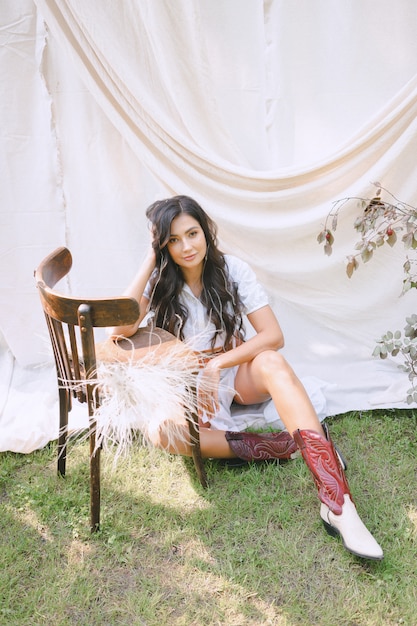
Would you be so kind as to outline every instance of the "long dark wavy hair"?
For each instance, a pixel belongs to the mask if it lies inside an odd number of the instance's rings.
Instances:
[[[189,312],[186,306],[180,302],[179,296],[184,285],[183,275],[179,267],[173,262],[167,247],[171,232],[171,223],[177,216],[184,213],[194,218],[200,225],[204,233],[207,249],[202,278],[203,288],[200,299],[206,309],[210,320],[215,325],[216,331],[211,339],[211,344],[214,348],[217,333],[225,332],[224,349],[231,347],[232,339],[243,340],[244,336],[242,313],[242,306],[238,293],[238,286],[230,281],[223,253],[218,249],[216,225],[195,200],[185,195],[180,195],[156,202],[147,209],[146,214],[152,225],[153,245],[156,255],[156,270],[151,278],[151,291],[150,310],[154,312],[153,324],[183,339],[183,327],[189,316]]]

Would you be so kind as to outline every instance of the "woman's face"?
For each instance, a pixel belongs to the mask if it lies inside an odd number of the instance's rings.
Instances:
[[[169,241],[168,239],[167,248],[174,263],[185,270],[195,269],[203,265],[207,249],[206,239],[203,231],[199,223],[196,219],[185,213],[182,213],[172,220]]]

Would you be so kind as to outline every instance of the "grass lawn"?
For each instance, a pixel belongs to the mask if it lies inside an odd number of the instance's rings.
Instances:
[[[341,415],[328,420],[331,434],[348,461],[348,479],[360,514],[385,551],[383,562],[364,561],[345,552],[339,540],[327,536],[319,519],[319,500],[311,477],[301,457],[282,465],[256,464],[230,469],[215,461],[206,461],[210,487],[203,491],[195,477],[192,461],[137,447],[113,469],[111,454],[102,454],[102,527],[96,535],[89,534],[88,444],[83,442],[70,447],[66,479],[56,477],[56,444],[28,455],[0,453],[0,626],[122,625],[145,626],[388,626],[417,624],[417,458],[416,431],[417,410],[388,410]]]

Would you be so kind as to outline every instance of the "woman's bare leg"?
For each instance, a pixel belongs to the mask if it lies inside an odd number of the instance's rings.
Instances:
[[[236,456],[232,451],[225,437],[225,431],[205,428],[200,428],[200,445],[201,453],[203,458],[236,458]],[[188,456],[192,456],[192,447],[190,442],[188,426],[184,422],[184,426],[177,430],[178,434],[175,438],[161,427],[158,438],[152,440],[153,445],[170,453]]]
[[[243,404],[253,404],[272,398],[276,408],[287,430],[291,434],[298,429],[309,429],[325,435],[309,398],[303,386],[285,359],[278,353],[271,351],[267,351],[257,356],[253,361],[240,366],[235,381],[236,390],[238,395],[236,400]],[[206,428],[200,428],[200,445],[203,458],[236,458],[225,436],[225,431]],[[188,426],[184,423],[176,438],[167,435],[167,431],[161,428],[158,439],[152,442],[155,446],[171,453],[192,456],[192,449],[189,438]]]
[[[288,432],[292,434],[296,429],[309,429],[325,435],[309,398],[303,386],[287,362],[278,352],[267,351],[257,356],[253,361],[240,366],[236,378],[235,383],[237,394],[236,400],[243,404],[253,404],[272,398],[276,408]],[[225,436],[225,431],[206,428],[200,428],[200,445],[203,458],[236,458]],[[157,447],[171,453],[192,456],[192,450],[187,423],[179,428],[177,437],[172,436],[173,430],[161,428],[158,436],[152,443]]]
[[[290,434],[299,429],[309,429],[325,435],[313,406],[301,382],[283,356],[278,352],[268,350],[258,355],[253,361],[241,365],[236,375],[235,386],[237,392],[236,401],[242,404],[251,404],[264,401],[271,397],[282,421]]]

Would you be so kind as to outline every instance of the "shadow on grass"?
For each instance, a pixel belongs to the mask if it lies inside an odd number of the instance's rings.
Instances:
[[[331,433],[348,459],[350,484],[360,513],[384,548],[386,558],[380,563],[366,562],[347,553],[339,542],[325,534],[318,516],[319,504],[310,474],[300,458],[280,466],[273,464],[248,465],[240,468],[226,467],[215,461],[206,461],[210,487],[202,490],[189,460],[142,449],[132,451],[130,459],[120,462],[113,472],[104,460],[102,483],[102,530],[92,537],[88,532],[88,471],[85,445],[70,452],[67,479],[56,479],[53,449],[32,454],[3,480],[1,530],[10,550],[1,586],[0,618],[4,624],[113,624],[247,626],[313,624],[329,626],[414,624],[417,578],[415,565],[417,502],[414,487],[416,475],[416,420],[413,413],[396,411],[339,416],[331,421]]]

